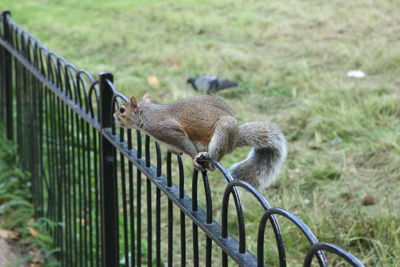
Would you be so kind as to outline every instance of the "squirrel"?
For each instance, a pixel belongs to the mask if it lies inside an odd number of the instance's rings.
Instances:
[[[243,180],[258,188],[267,186],[273,181],[286,157],[286,141],[284,135],[274,126],[268,123],[260,122],[250,122],[239,126],[231,108],[220,98],[208,95],[195,96],[182,99],[170,104],[157,104],[151,103],[151,95],[147,92],[139,102],[133,95],[129,102],[120,106],[113,116],[117,123],[124,128],[134,128],[142,131],[166,146],[169,151],[175,154],[187,154],[192,158],[194,167],[200,171],[208,170],[212,171],[216,168],[210,163],[200,163],[200,159],[208,156],[218,161],[222,159],[224,155],[233,151],[236,147],[247,146],[252,146],[253,148],[245,160],[235,164],[229,170],[233,178]]]

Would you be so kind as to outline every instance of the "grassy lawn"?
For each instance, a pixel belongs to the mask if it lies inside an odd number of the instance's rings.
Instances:
[[[275,122],[287,136],[289,155],[279,179],[273,186],[263,192],[272,206],[281,207],[294,212],[309,225],[320,240],[336,243],[356,255],[368,266],[395,266],[400,264],[400,55],[400,20],[398,14],[398,2],[389,0],[323,1],[230,1],[226,0],[210,1],[181,0],[177,1],[93,1],[2,0],[0,9],[11,9],[13,19],[43,41],[46,46],[76,65],[93,73],[108,71],[115,73],[115,82],[124,94],[140,96],[149,91],[153,96],[153,102],[164,103],[196,94],[186,83],[186,77],[196,75],[214,75],[242,82],[241,87],[218,94],[232,106],[240,122],[263,120]],[[284,224],[284,234],[288,249],[288,260],[291,265],[301,263],[307,244],[292,226]],[[261,209],[245,209],[250,249],[255,252],[255,240]],[[244,158],[247,149],[241,149],[223,159],[225,166]],[[363,79],[346,78],[347,71],[359,69],[367,73]],[[221,195],[224,188],[222,181],[213,179],[212,189],[215,196]],[[157,76],[161,87],[153,87],[147,83],[147,76]],[[371,194],[376,202],[372,205],[362,205],[365,194]],[[245,205],[252,205],[252,200],[245,200]]]

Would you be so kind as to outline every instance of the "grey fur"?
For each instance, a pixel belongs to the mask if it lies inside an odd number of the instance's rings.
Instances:
[[[251,184],[256,187],[266,187],[275,179],[287,155],[286,146],[286,140],[283,134],[274,126],[270,124],[262,122],[252,122],[243,124],[239,128],[239,138],[237,146],[251,146],[253,148],[245,160],[235,164],[229,169],[234,178],[243,180]]]

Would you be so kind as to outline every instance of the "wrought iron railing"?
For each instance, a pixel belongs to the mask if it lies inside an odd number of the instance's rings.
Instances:
[[[348,252],[335,245],[318,241],[312,232],[298,217],[283,209],[271,207],[267,200],[252,186],[242,181],[234,180],[224,166],[210,158],[205,160],[213,163],[227,182],[222,203],[220,224],[215,219],[215,207],[206,171],[201,174],[202,188],[199,184],[199,172],[193,171],[191,182],[185,177],[183,159],[168,152],[163,153],[159,144],[139,131],[125,130],[114,126],[112,114],[119,102],[128,100],[114,88],[112,73],[101,73],[98,80],[89,73],[79,69],[43,46],[41,42],[13,21],[8,11],[1,13],[0,42],[0,118],[9,139],[17,142],[21,168],[30,172],[32,191],[36,217],[47,217],[57,225],[49,230],[54,238],[54,244],[61,249],[57,256],[62,266],[106,266],[175,265],[211,266],[216,263],[226,267],[230,261],[243,266],[261,266],[265,265],[264,234],[268,220],[274,232],[280,266],[286,266],[286,256],[285,247],[276,215],[283,216],[299,228],[310,244],[304,259],[304,266],[310,266],[314,255],[322,266],[328,265],[325,251],[338,255],[353,266],[363,266],[361,262]],[[237,188],[242,188],[255,198],[264,211],[258,230],[256,251],[248,251],[246,244],[246,233],[243,209]],[[229,232],[228,215],[228,206],[235,209],[234,218],[237,223],[237,239]],[[205,246],[199,241],[205,234]],[[200,207],[199,202],[205,202],[205,208]],[[164,165],[166,169],[165,175],[161,170]],[[189,188],[185,190],[185,179]]]

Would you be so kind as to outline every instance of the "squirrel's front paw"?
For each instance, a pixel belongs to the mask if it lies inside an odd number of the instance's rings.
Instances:
[[[193,160],[193,165],[196,170],[201,171],[201,172],[206,171],[206,168],[201,164],[196,161],[196,159]]]
[[[209,153],[207,152],[199,152],[195,157],[196,162],[197,160],[206,159],[204,158],[210,157]]]
[[[207,162],[200,162],[207,157],[210,157],[209,153],[205,152],[201,152],[197,154],[194,160],[194,164],[196,169],[201,170],[197,168],[196,165],[201,166],[201,167],[203,170],[207,169],[214,172],[215,168],[211,163]]]

